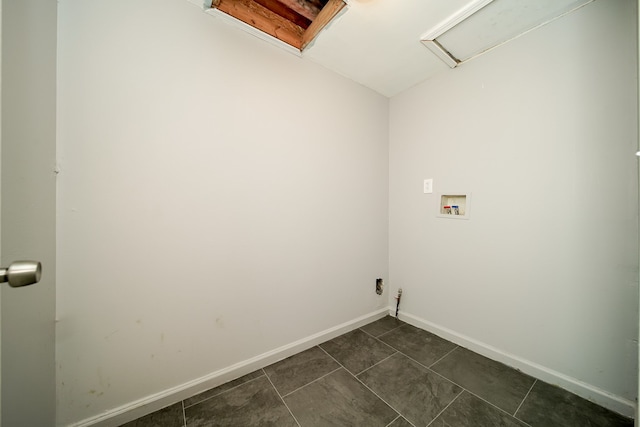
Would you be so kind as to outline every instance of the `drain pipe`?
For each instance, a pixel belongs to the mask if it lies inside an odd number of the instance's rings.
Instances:
[[[398,314],[400,302],[402,294],[402,288],[399,288],[398,291],[397,296],[394,298],[397,300],[395,317],[398,318]]]

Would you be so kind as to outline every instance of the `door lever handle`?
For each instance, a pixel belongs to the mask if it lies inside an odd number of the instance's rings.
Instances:
[[[42,268],[40,262],[36,261],[15,261],[7,268],[0,268],[0,283],[8,282],[11,287],[20,287],[30,285],[40,281]]]

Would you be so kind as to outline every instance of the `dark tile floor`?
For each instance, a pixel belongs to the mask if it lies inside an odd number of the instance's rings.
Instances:
[[[129,427],[279,426],[286,427],[328,426],[403,427],[463,427],[467,426],[488,427],[500,426],[509,427],[592,427],[633,426],[632,421],[567,392],[465,349],[425,331],[388,316],[377,321],[221,386],[197,395],[125,425]]]

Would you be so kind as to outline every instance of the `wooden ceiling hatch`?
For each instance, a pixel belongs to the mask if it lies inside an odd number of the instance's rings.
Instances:
[[[302,52],[315,38],[320,32],[347,4],[343,0],[212,0],[211,7],[235,18],[297,49]]]

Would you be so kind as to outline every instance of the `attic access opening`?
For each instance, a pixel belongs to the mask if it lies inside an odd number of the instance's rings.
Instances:
[[[584,6],[595,0],[470,0],[466,6],[421,37],[422,43],[451,68],[453,68],[490,50],[551,22]]]
[[[211,7],[235,18],[289,45],[302,52],[315,38],[324,27],[343,9],[346,4],[343,0],[212,0]]]

